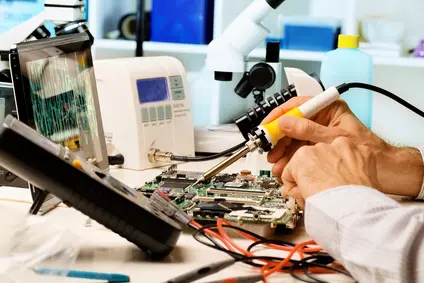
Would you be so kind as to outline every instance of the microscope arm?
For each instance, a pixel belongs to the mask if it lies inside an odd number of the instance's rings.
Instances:
[[[35,29],[43,24],[45,19],[45,15],[43,11],[26,21],[1,34],[0,35],[0,51],[9,51],[12,45],[23,41],[30,35],[33,33]]]
[[[282,4],[286,0],[254,0],[228,27],[221,36],[211,42],[208,47],[206,62],[206,67],[215,72],[215,79],[221,81],[232,81],[232,73],[242,73],[246,71],[247,56],[257,47],[262,40],[266,39],[270,32],[262,23],[264,18]]]

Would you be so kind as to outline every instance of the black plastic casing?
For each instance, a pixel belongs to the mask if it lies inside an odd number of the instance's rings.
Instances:
[[[261,105],[248,110],[245,114],[235,119],[234,121],[245,140],[249,139],[248,135],[252,133],[255,128],[260,125],[260,124],[272,110],[283,104],[292,98],[297,96],[296,89],[294,85],[290,85],[287,89],[283,89],[280,93],[275,93],[274,95],[267,98],[259,104]]]
[[[154,260],[158,260],[168,255],[174,248],[181,233],[181,227],[174,221],[162,213],[153,209],[149,204],[150,200],[142,195],[136,198],[113,187],[95,173],[95,171],[104,173],[94,166],[88,165],[90,170],[77,169],[62,158],[60,152],[65,152],[64,148],[52,142],[16,119],[9,115],[0,126],[0,165],[6,168],[18,176],[26,180],[61,199],[64,203],[71,206],[130,241],[147,253]],[[33,142],[35,135],[39,137]]]
[[[251,134],[254,129],[261,124],[264,119],[271,113],[271,111],[280,106],[292,98],[298,96],[295,85],[293,84],[271,96],[267,98],[258,105],[253,108],[249,109],[246,113],[241,116],[237,117],[234,121],[246,141],[249,140],[248,134]],[[323,91],[326,90],[319,78],[316,74],[313,73],[309,75],[314,78],[320,85]]]

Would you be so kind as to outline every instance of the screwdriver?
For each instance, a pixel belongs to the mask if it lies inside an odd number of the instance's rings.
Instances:
[[[246,142],[246,145],[232,155],[206,172],[191,186],[193,186],[202,182],[208,181],[228,167],[251,152],[253,152],[259,149],[262,151],[268,151],[276,145],[279,140],[283,138],[285,134],[279,127],[279,118],[278,118],[269,123],[257,127],[250,136],[250,140]],[[291,116],[309,119],[340,98],[340,94],[338,88],[332,87],[312,98],[300,106],[294,108],[281,116]]]
[[[226,260],[219,262],[213,263],[197,269],[190,271],[170,280],[169,280],[163,283],[190,283],[216,273],[236,263],[236,259],[228,259],[230,260]]]

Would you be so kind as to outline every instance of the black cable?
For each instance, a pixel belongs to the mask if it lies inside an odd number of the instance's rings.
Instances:
[[[308,268],[313,267],[320,267],[353,278],[348,272],[328,265],[329,264],[334,262],[334,259],[328,254],[320,252],[310,256],[301,260],[296,260],[290,259],[291,267],[283,267],[281,271],[289,271],[289,274],[294,278],[307,283],[329,283],[315,277],[309,272]],[[241,253],[229,251],[212,240],[212,237],[208,237],[205,232],[206,229],[213,230],[217,229],[217,224],[212,224],[210,225],[206,225],[196,230],[193,236],[196,241],[214,249],[224,252],[232,257],[237,261],[256,267],[262,267],[265,265],[253,262],[253,260],[265,260],[274,261],[277,263],[284,260],[285,258],[260,256],[256,257],[249,257]],[[248,251],[260,244],[275,244],[291,246],[295,246],[294,244],[286,241],[268,239],[249,231],[239,227],[226,225],[222,227],[240,231],[258,239],[257,244],[251,244],[248,249]],[[310,280],[301,277],[294,272],[302,269],[304,275],[308,277]],[[208,243],[200,239],[199,235],[203,236],[212,243]]]
[[[290,275],[296,279],[304,282],[311,283],[330,283],[319,279],[311,274],[308,269],[311,267],[318,267],[330,270],[337,273],[345,275],[352,278],[351,274],[344,270],[339,269],[328,265],[326,265],[335,261],[328,255],[324,255],[314,255],[303,259],[295,263],[290,271]],[[303,268],[304,275],[305,275],[309,278],[315,281],[310,281],[299,276],[294,271],[300,269],[298,268]],[[320,263],[319,261],[325,261],[327,264]]]
[[[232,153],[237,150],[238,150],[244,146],[246,142],[245,141],[233,147],[219,153],[213,155],[202,157],[197,157],[179,156],[173,155],[171,156],[171,160],[175,161],[190,162],[197,162],[208,161],[227,156],[227,155]]]
[[[295,244],[288,242],[280,240],[266,239],[267,240],[262,240],[252,243],[246,250],[250,252],[255,246],[265,244],[274,244],[283,246],[287,246],[294,247],[295,245]]]
[[[206,238],[209,239],[206,234],[204,230],[210,229],[211,230],[217,227],[216,226],[216,225],[211,224],[213,225],[206,225],[201,228],[200,228],[193,234],[193,238],[200,243],[209,247],[226,253],[232,257],[236,259],[244,258],[245,259],[251,258],[252,257],[247,257],[246,255],[235,252],[230,251],[222,247],[217,246],[213,244],[208,243],[200,239],[198,236],[200,234]],[[250,234],[251,236],[263,238],[254,233],[243,229],[238,227],[230,226],[223,225],[223,227],[229,228],[233,228],[247,234]],[[274,257],[261,257],[264,259],[275,261],[280,261],[284,260],[284,258]],[[243,262],[251,266],[256,267],[262,267],[263,265],[252,262],[246,261],[248,262]],[[289,271],[290,269],[291,268],[285,267],[284,266],[283,270]],[[295,263],[297,261],[293,260],[290,260],[291,263]]]
[[[424,112],[419,109],[413,105],[402,99],[389,91],[373,85],[363,83],[359,83],[355,82],[353,83],[349,83],[343,84],[337,87],[337,91],[338,90],[340,94],[347,92],[349,89],[356,88],[366,89],[372,91],[379,93],[391,99],[405,107],[420,116],[424,118]]]

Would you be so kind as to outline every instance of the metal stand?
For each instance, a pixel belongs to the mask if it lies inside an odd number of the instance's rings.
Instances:
[[[145,15],[145,0],[138,0],[137,6],[136,17],[136,52],[135,56],[137,57],[141,57],[144,55],[143,48],[144,32],[145,27],[144,23]]]
[[[62,201],[54,196],[40,189],[35,187],[32,185],[30,185],[30,188],[33,200],[33,203],[30,209],[29,213],[33,215],[38,215],[36,214],[44,215],[46,214],[58,206]]]

